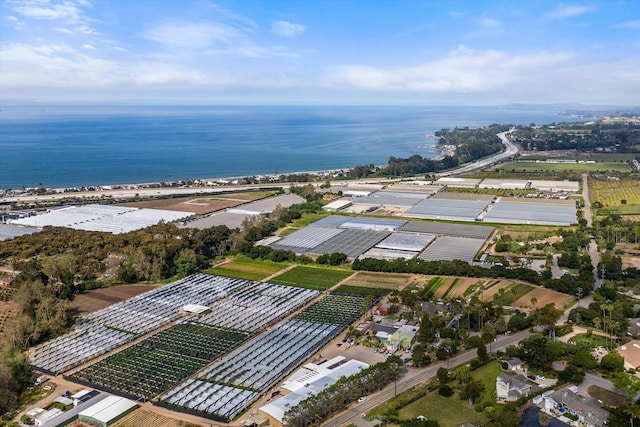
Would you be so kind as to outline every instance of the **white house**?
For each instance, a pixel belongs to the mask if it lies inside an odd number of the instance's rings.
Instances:
[[[500,373],[496,379],[496,391],[498,402],[515,401],[521,397],[526,396],[531,392],[531,385],[527,382],[527,378],[522,375],[511,376],[505,373]]]

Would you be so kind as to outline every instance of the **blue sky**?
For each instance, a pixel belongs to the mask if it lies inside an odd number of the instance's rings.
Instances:
[[[640,105],[640,0],[551,1],[539,0],[494,1],[490,0],[221,0],[0,0],[0,100],[11,101],[170,104],[407,104],[436,105],[497,105],[509,103],[552,103],[571,102],[602,105]]]

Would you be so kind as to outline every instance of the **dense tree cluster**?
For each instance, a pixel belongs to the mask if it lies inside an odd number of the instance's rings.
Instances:
[[[362,397],[384,388],[387,384],[398,379],[402,368],[402,360],[396,356],[391,356],[384,361],[371,366],[351,376],[340,378],[337,382],[318,393],[310,396],[287,411],[284,416],[284,424],[290,427],[306,427],[317,423],[342,410],[351,403]]]
[[[504,148],[496,134],[509,130],[510,125],[502,125],[494,124],[489,126],[480,128],[467,128],[443,129],[435,133],[439,145],[452,145],[456,147],[455,156],[459,163],[463,163],[479,159],[499,152]]]
[[[20,393],[33,384],[31,372],[23,353],[28,347],[64,332],[70,320],[68,302],[57,298],[54,290],[39,281],[21,283],[13,299],[18,307],[18,315],[7,320],[4,329],[4,333],[0,335],[0,385],[0,414],[11,413],[16,407]]]
[[[525,150],[545,151],[550,150],[575,150],[586,152],[608,149],[623,151],[629,150],[635,145],[640,144],[640,125],[633,121],[623,121],[611,122],[598,121],[594,122],[575,123],[571,122],[560,123],[538,126],[529,126],[519,127],[513,136],[514,140],[520,144]]]

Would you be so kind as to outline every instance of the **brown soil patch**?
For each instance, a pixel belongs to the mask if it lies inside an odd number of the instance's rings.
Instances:
[[[557,308],[562,308],[566,302],[572,299],[572,296],[548,289],[539,287],[533,287],[535,288],[513,303],[514,306],[528,309],[532,309],[534,308],[531,303],[531,298],[535,297],[537,300],[536,307],[538,308],[546,306],[547,304],[554,303]]]
[[[454,277],[443,277],[443,281],[434,293],[434,298],[444,298],[444,296],[451,285],[456,278]]]
[[[472,278],[467,278],[463,279],[460,279],[453,290],[449,293],[449,297],[456,298],[460,298],[464,296],[464,292],[471,286],[481,281],[484,281],[486,285],[486,280],[482,279]],[[476,290],[479,291],[480,287]]]
[[[18,311],[18,307],[15,303],[10,301],[6,302],[0,301],[0,332],[4,332],[5,323],[11,318],[17,315]]]
[[[154,200],[126,203],[120,205],[139,208],[144,208],[159,209],[184,212],[192,212],[196,214],[201,215],[237,206],[246,202],[246,200],[240,199],[232,199],[212,197],[204,198],[181,198]]]
[[[381,273],[359,272],[348,279],[344,284],[351,286],[367,287],[372,288],[399,289],[408,282],[412,277],[408,274]]]
[[[121,286],[108,288],[96,289],[83,294],[76,295],[70,305],[73,312],[79,315],[84,315],[101,309],[116,303],[138,295],[157,287],[156,285],[131,285],[129,286]]]
[[[489,279],[485,285],[484,289],[480,293],[479,299],[482,301],[493,301],[493,297],[498,294],[500,289],[503,289],[509,286],[514,281],[504,280],[495,280]]]
[[[588,387],[587,392],[590,396],[596,399],[600,400],[605,404],[609,406],[616,407],[623,405],[629,401],[627,397],[623,395],[604,389],[596,385],[592,385]]]

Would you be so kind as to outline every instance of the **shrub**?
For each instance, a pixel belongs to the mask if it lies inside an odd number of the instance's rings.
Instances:
[[[439,386],[438,391],[439,394],[444,397],[449,397],[453,395],[454,393],[453,389],[449,386],[447,384],[443,384]]]

